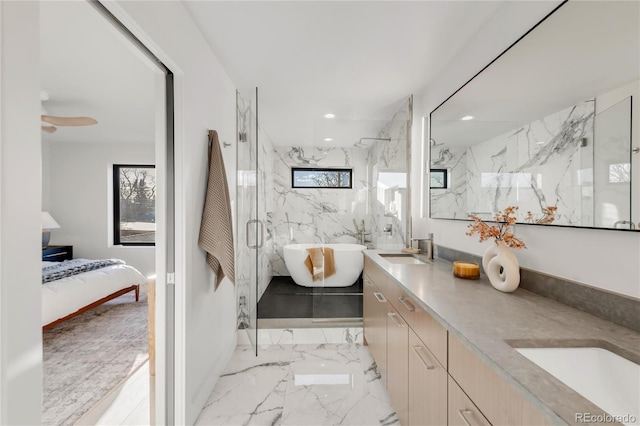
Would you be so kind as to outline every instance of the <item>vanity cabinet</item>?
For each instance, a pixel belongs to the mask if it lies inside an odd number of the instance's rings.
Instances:
[[[489,422],[475,405],[452,378],[448,376],[448,423],[445,423],[451,426],[466,426],[470,425],[479,426],[492,426]]]
[[[403,291],[374,263],[365,257],[363,312],[364,336],[381,374],[401,425],[446,425],[447,409],[447,375],[446,371],[447,331],[441,326],[427,313],[410,300],[409,296]],[[434,348],[440,355],[442,362],[433,353]],[[430,345],[426,344],[423,338],[429,341]]]
[[[363,320],[364,338],[376,362],[378,372],[381,376],[381,379],[386,387],[387,371],[387,301],[377,285],[366,272],[363,277]]]
[[[450,333],[424,309],[415,302],[409,294],[369,258],[365,258],[364,277],[364,336],[375,360],[401,424],[414,426],[445,425],[476,426],[497,425],[551,425],[549,419],[523,397],[520,392],[507,382],[459,339]]]
[[[447,425],[447,372],[435,356],[419,338],[413,330],[409,329],[409,349],[408,382],[409,412],[407,425],[433,426]]]
[[[536,426],[551,425],[550,421],[537,409],[530,404],[522,395],[494,371],[455,336],[449,334],[449,374],[464,391],[491,424],[496,425],[529,425]]]
[[[409,414],[409,388],[408,384],[409,374],[408,358],[409,342],[409,328],[407,324],[391,304],[388,304],[387,319],[387,387],[389,396],[397,414],[398,419],[401,425],[409,424],[408,420]]]

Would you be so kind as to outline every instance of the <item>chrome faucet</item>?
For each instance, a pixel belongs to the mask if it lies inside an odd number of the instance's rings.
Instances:
[[[353,224],[354,222],[356,232],[354,236],[356,237],[358,244],[365,245],[372,241],[369,239],[367,239],[367,236],[370,236],[370,233],[367,233],[365,227],[365,222],[363,219],[361,222],[361,226],[359,226],[356,220],[357,219],[353,219]]]
[[[418,247],[422,253],[425,253],[428,259],[432,260],[434,259],[433,240],[433,233],[428,233],[426,238],[413,238],[412,241],[418,241]]]
[[[629,229],[635,229],[635,226],[633,222],[632,221],[622,220],[620,221],[616,221],[613,226],[614,228],[618,228],[618,225],[629,225]],[[640,226],[640,223],[639,224]]]

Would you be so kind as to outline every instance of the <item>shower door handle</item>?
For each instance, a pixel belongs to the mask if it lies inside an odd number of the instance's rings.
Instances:
[[[262,248],[264,243],[264,225],[262,221],[256,219],[252,219],[246,222],[246,243],[247,247],[251,249],[255,249]],[[251,244],[249,237],[250,229],[252,224],[256,224],[256,223],[260,225],[260,239],[258,244],[256,245]]]

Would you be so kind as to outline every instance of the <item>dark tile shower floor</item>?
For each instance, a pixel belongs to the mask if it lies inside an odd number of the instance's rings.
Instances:
[[[258,319],[295,318],[362,318],[362,277],[350,287],[306,287],[298,286],[291,277],[273,277],[258,304]]]

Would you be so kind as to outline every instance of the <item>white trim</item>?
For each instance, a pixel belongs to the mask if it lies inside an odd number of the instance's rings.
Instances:
[[[174,408],[175,424],[180,425],[187,424],[187,406],[186,361],[187,357],[186,340],[186,308],[187,304],[186,253],[186,199],[184,172],[184,162],[186,146],[184,140],[183,75],[174,73],[174,160],[175,166],[174,170],[175,234],[175,271],[174,322],[175,326],[174,333],[174,387],[175,403]]]
[[[176,294],[174,302],[175,321],[174,374],[174,424],[184,424],[186,408],[185,339],[185,313],[186,309],[184,293],[185,287],[184,250],[185,244],[183,180],[182,155],[181,151],[184,145],[182,111],[181,71],[175,63],[128,14],[120,5],[113,1],[99,0],[102,5],[110,12],[167,67],[174,73],[174,161],[175,205],[180,207],[175,209],[175,236]],[[167,350],[166,333],[167,292],[166,277],[166,245],[167,241],[166,228],[166,175],[166,137],[164,120],[160,123],[156,119],[156,171],[161,170],[156,181],[163,184],[164,188],[158,188],[156,199],[156,222],[158,226],[156,234],[156,375],[155,390],[156,394],[155,417],[155,424],[168,424],[166,417],[165,404],[167,396],[166,357]],[[165,97],[156,100],[156,114],[165,114]],[[164,94],[164,74],[161,82],[156,80],[157,88],[161,83]]]
[[[166,417],[165,404],[167,400],[167,382],[166,373],[167,369],[166,350],[167,346],[166,337],[167,326],[166,321],[167,299],[166,274],[167,235],[166,201],[167,178],[166,173],[167,162],[166,155],[165,90],[165,76],[161,74],[155,77],[156,108],[155,145],[156,180],[157,189],[156,194],[156,245],[155,260],[156,278],[155,287],[156,291],[155,308],[155,413],[152,417],[159,424],[168,424]]]

